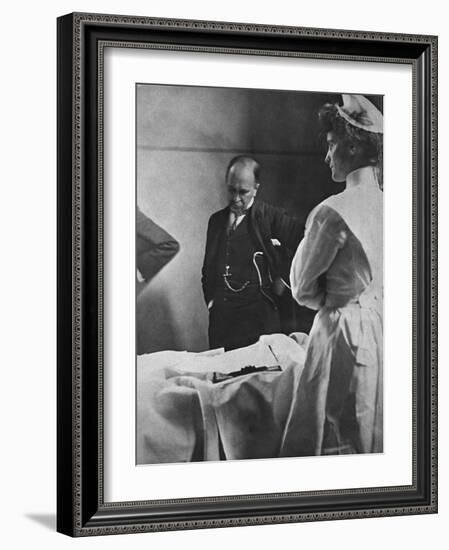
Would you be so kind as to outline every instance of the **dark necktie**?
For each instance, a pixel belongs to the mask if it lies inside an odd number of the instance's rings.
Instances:
[[[228,233],[230,235],[235,231],[237,227],[237,224],[238,216],[232,212],[233,220],[229,228]]]

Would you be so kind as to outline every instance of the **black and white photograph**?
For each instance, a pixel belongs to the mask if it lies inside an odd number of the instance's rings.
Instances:
[[[449,163],[444,161],[449,139],[444,123],[449,116],[449,37],[446,2],[398,4],[385,0],[366,6],[358,0],[307,2],[139,0],[78,3],[62,0],[56,3],[7,3],[4,17],[1,100],[4,143],[2,162],[2,373],[2,547],[8,549],[94,550],[242,550],[312,549],[388,550],[396,540],[406,550],[440,549],[448,537],[449,509],[449,368],[449,352],[444,335],[449,333],[449,249],[443,237],[449,234]]]
[[[136,465],[188,462],[379,453],[384,451],[383,398],[383,181],[383,97],[354,90],[327,92],[169,85],[142,82],[136,86]]]

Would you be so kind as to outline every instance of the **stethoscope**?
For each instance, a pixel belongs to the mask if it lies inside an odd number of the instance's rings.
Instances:
[[[270,301],[274,308],[278,308],[277,307],[274,301],[263,289],[262,276],[257,260],[259,257],[263,257],[263,251],[257,251],[253,253],[252,262],[255,268],[257,273],[260,292]],[[246,281],[243,285],[238,288],[232,286],[228,280],[229,277],[231,277],[231,273],[229,273],[230,266],[226,264],[225,268],[225,272],[223,275],[224,282],[226,287],[233,293],[237,293],[241,292],[247,288],[251,281]],[[270,271],[268,269],[268,275],[271,283],[273,282]]]

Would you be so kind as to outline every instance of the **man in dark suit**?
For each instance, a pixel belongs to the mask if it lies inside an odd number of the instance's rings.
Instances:
[[[229,163],[226,174],[229,205],[211,216],[208,227],[205,256],[202,271],[202,282],[204,295],[209,311],[209,344],[211,348],[223,347],[228,350],[249,345],[257,341],[260,335],[294,330],[290,319],[286,319],[293,310],[293,305],[288,288],[290,263],[304,232],[304,226],[300,221],[287,215],[284,211],[255,199],[259,186],[259,165],[252,157],[238,156]]]

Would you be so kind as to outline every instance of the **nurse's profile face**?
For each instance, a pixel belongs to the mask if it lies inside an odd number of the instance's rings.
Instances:
[[[325,161],[329,166],[331,170],[331,175],[334,182],[344,182],[347,176],[354,168],[354,161],[353,156],[351,153],[351,146],[334,132],[331,131],[327,133],[326,139],[328,147]]]

